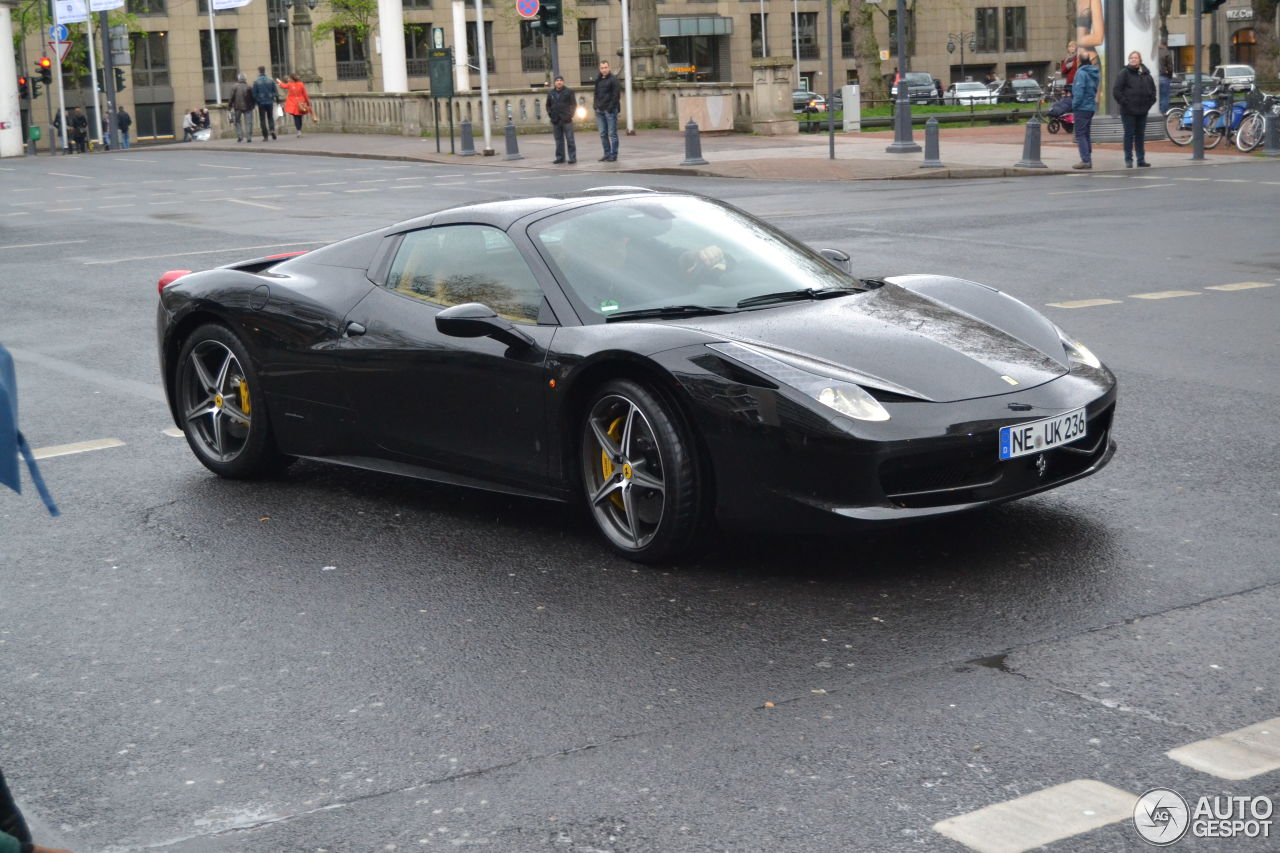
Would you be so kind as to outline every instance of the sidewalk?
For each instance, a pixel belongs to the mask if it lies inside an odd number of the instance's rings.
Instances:
[[[150,147],[150,151],[198,146],[209,148],[394,160],[612,174],[677,174],[732,178],[809,181],[1003,177],[1071,173],[1079,154],[1069,134],[1053,135],[1042,129],[1040,158],[1047,169],[1016,168],[1022,158],[1025,126],[945,127],[940,131],[940,168],[921,168],[924,153],[890,154],[884,150],[893,142],[893,131],[835,135],[835,160],[829,157],[829,142],[826,133],[771,137],[742,134],[703,134],[700,147],[707,165],[681,166],[685,152],[684,132],[671,130],[639,130],[632,136],[621,135],[617,163],[599,163],[599,135],[591,129],[577,132],[578,162],[574,165],[552,165],[554,143],[551,134],[522,134],[517,139],[521,159],[506,160],[505,139],[499,126],[492,135],[493,156],[463,157],[450,153],[450,139],[440,139],[441,154],[436,152],[436,139],[372,134],[282,133],[277,141],[242,143],[229,139]],[[1232,147],[1206,152],[1204,162],[1191,161],[1191,151],[1164,141],[1147,143],[1147,159],[1154,167],[1167,168],[1235,162],[1241,155]],[[1124,170],[1121,143],[1095,144],[1093,173]],[[917,129],[913,140],[923,148],[924,133]],[[475,150],[483,150],[483,138],[477,133]]]

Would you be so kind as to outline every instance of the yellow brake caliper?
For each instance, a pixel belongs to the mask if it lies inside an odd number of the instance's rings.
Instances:
[[[240,408],[243,413],[247,416],[251,414],[251,408],[249,391],[247,383],[242,377],[238,384]]]
[[[606,449],[602,447],[601,454],[603,481],[608,482],[612,475],[614,467]],[[609,437],[620,444],[622,433],[623,417],[617,417],[610,425],[606,433]],[[620,491],[614,491],[609,498],[619,510],[624,510],[624,505]]]

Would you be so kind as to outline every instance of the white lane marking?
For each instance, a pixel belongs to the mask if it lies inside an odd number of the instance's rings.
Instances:
[[[47,174],[87,180],[95,180],[92,176],[79,175],[75,174],[50,171]]]
[[[132,194],[125,195],[121,195],[101,197],[105,200],[111,200],[132,199],[136,197]]]
[[[42,200],[38,200],[34,201],[11,202],[11,206],[19,207],[26,206],[35,206],[44,203]]]
[[[176,199],[174,200],[153,201],[147,203],[150,205],[166,205],[187,203],[185,199]]]
[[[465,173],[451,173],[449,174],[439,174],[434,177],[441,178],[465,177]]]
[[[350,194],[359,193],[366,193],[375,192],[379,191],[375,188],[369,188],[365,189],[350,189],[342,192]]]
[[[346,181],[336,181],[332,182],[323,182],[315,184],[317,186],[326,186],[341,185],[347,183]]]
[[[63,208],[50,208],[45,211],[48,212],[68,212],[79,211],[84,208],[78,207],[65,207]]]
[[[1188,767],[1228,780],[1242,780],[1280,769],[1280,718],[1274,718],[1220,736],[1196,742],[1167,752],[1168,757]]]
[[[219,249],[171,253],[143,256],[135,256],[113,259],[84,261],[83,265],[99,265],[142,260],[149,260],[215,254],[226,252],[233,253],[271,249],[284,249],[309,245],[325,245],[319,241],[300,241],[300,242]]]
[[[1254,182],[1249,180],[1243,179],[1214,179],[1215,182],[1232,183],[1252,183]]]
[[[198,165],[208,168],[235,170],[251,171],[252,167],[229,166],[217,164],[199,163]]]
[[[1114,823],[1132,818],[1137,796],[1095,780],[1076,780],[936,823],[932,829],[980,853],[1020,853]]]
[[[1211,178],[1197,177],[1177,177],[1172,180],[1181,181],[1200,182],[1204,181],[1208,181],[1212,180]]]
[[[1178,290],[1171,290],[1169,291],[1153,292],[1137,294],[1130,294],[1130,298],[1154,300],[1202,295],[1196,291]]]
[[[1129,178],[1136,180],[1153,180],[1155,181],[1168,180],[1167,176],[1155,175],[1133,175]]]
[[[169,437],[178,438],[184,437],[184,431],[175,427],[171,427],[160,431],[162,434]]]
[[[36,459],[40,460],[115,447],[124,446],[124,442],[114,438],[100,439],[48,447],[33,450],[33,455]]]
[[[360,181],[360,183],[375,183],[386,182],[390,179],[383,178],[378,179],[365,179]]]
[[[419,181],[426,180],[427,176],[423,175],[415,175],[414,176],[410,176],[398,177],[394,179],[397,181]]]
[[[1090,190],[1063,191],[1059,191],[1047,193],[1049,195],[1058,195],[1109,192],[1120,191],[1129,191],[1146,190],[1173,186],[1166,183],[1141,186],[1113,187],[1089,189]]]
[[[1048,306],[1068,309],[1092,307],[1104,305],[1117,304],[1121,304],[1121,300],[1105,298],[1095,298],[1060,302],[1047,303]]]
[[[309,184],[293,184],[291,185],[278,185],[275,187],[276,189],[297,188],[309,186]]]
[[[420,185],[401,185],[388,188],[394,190],[420,190],[424,188]]]
[[[1241,282],[1237,283],[1209,286],[1205,289],[1221,291],[1235,291],[1271,287],[1276,286],[1272,283],[1266,282]]]
[[[326,195],[333,194],[332,191],[316,191],[312,192],[307,192],[296,194],[299,196],[311,196]]]
[[[98,210],[106,210],[124,208],[129,208],[136,205],[132,203],[124,203],[126,204],[106,205],[101,205],[96,208]]]
[[[223,198],[222,201],[258,207],[271,210],[283,210],[284,208],[279,206],[260,203],[232,198]]]
[[[65,241],[59,241],[24,244],[13,244],[5,246],[0,246],[0,250],[9,249],[29,248],[76,244],[87,242],[86,240],[69,240]]]

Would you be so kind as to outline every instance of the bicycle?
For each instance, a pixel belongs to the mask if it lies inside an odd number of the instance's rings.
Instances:
[[[1191,144],[1193,137],[1192,117],[1193,113],[1190,92],[1183,92],[1181,96],[1183,100],[1183,107],[1173,107],[1166,113],[1165,120],[1166,133],[1170,141],[1176,145],[1184,147]],[[1202,93],[1201,105],[1204,110],[1204,143],[1206,148],[1213,148],[1221,140],[1221,136],[1216,136],[1211,142],[1210,137],[1214,135],[1208,117],[1218,106],[1216,97],[1221,91],[1221,87]]]
[[[1235,135],[1235,144],[1242,153],[1249,153],[1263,143],[1265,131],[1265,118],[1268,113],[1275,117],[1274,120],[1280,121],[1280,95],[1263,95],[1253,86],[1248,99],[1250,106],[1241,119]]]

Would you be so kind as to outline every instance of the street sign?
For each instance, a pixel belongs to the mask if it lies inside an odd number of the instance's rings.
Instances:
[[[540,8],[540,0],[516,0],[516,8],[521,17],[527,19],[533,18],[537,16]]]
[[[49,39],[52,41],[67,41],[69,38],[69,30],[64,24],[56,24],[49,27]]]
[[[443,27],[433,27],[432,34],[432,47],[436,49],[445,49],[445,31]]]
[[[453,53],[451,48],[433,49],[428,52],[429,67],[430,90],[432,98],[454,98],[453,61]]]
[[[64,61],[72,45],[72,41],[50,41],[47,42],[53,53],[57,55],[59,63]]]

